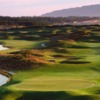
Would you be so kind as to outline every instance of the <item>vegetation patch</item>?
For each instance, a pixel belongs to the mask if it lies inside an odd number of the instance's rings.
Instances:
[[[0,67],[1,69],[12,70],[22,70],[35,68],[45,64],[47,64],[49,63],[45,60],[41,58],[27,54],[26,55],[16,54],[7,54],[9,55],[5,54],[7,55],[0,55]]]
[[[100,67],[100,60],[99,62],[100,56],[100,49],[100,26],[95,26],[97,25],[91,26],[73,26],[67,25],[69,26],[51,26],[34,27],[10,29],[0,31],[0,43],[7,47],[11,47],[9,50],[1,51],[0,58],[0,67],[1,69],[12,70],[16,73],[12,75],[12,80],[8,83],[1,87],[0,88],[0,100],[100,100]]]
[[[10,53],[12,54],[16,54],[27,55],[31,55],[41,57],[45,56],[43,55],[43,51],[41,50],[36,50],[32,49],[30,50],[23,50],[15,52]]]

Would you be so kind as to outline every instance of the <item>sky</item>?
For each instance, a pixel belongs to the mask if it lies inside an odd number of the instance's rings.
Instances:
[[[68,8],[79,7],[83,6],[88,5],[100,4],[100,0],[0,0],[0,16],[39,16],[43,14],[57,10],[66,9]]]

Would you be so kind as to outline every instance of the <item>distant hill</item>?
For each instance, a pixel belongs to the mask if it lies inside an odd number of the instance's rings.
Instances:
[[[62,17],[75,16],[83,16],[96,17],[100,17],[100,4],[96,4],[98,5],[94,5],[79,7],[74,8],[59,10],[48,13],[42,15],[42,16],[47,17]]]

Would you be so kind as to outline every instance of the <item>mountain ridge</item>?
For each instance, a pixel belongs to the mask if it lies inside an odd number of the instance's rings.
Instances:
[[[89,5],[80,7],[70,8],[66,9],[58,10],[41,15],[44,17],[62,17],[75,16],[83,16],[96,17],[100,17],[100,4],[96,4],[94,5]]]

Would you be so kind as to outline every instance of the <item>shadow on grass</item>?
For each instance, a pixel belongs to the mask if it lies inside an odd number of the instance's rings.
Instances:
[[[80,46],[75,45],[68,47],[70,48],[81,49],[90,49],[90,47],[84,46]]]
[[[4,88],[0,87],[0,100],[5,100],[2,98],[5,98],[3,97],[12,93],[12,92]]]
[[[92,67],[91,69],[94,71],[98,72],[99,74],[100,72],[100,68],[98,67]]]
[[[67,61],[66,60],[64,61],[59,62],[62,64],[67,64],[65,63],[70,64],[87,64],[91,62],[85,61],[69,61],[71,60]]]
[[[9,82],[6,84],[2,86],[0,86],[0,100],[5,100],[4,97],[9,96],[11,96],[11,98],[13,93],[17,94],[15,92],[17,91],[12,91],[6,88],[7,86],[20,83],[20,81],[12,81],[10,82]],[[14,95],[12,96],[16,97],[16,95]],[[6,99],[9,100],[11,99]],[[20,94],[20,93],[19,92],[19,94]],[[15,99],[14,98],[14,100],[15,100]]]
[[[4,85],[5,86],[6,86],[17,84],[21,82],[19,81],[13,81],[15,80],[11,81]]]
[[[68,93],[61,91],[62,92],[58,92],[60,91],[56,92],[50,91],[52,92],[26,92],[20,97],[15,100],[92,100],[94,99],[90,96],[85,95],[79,96],[73,96]]]

